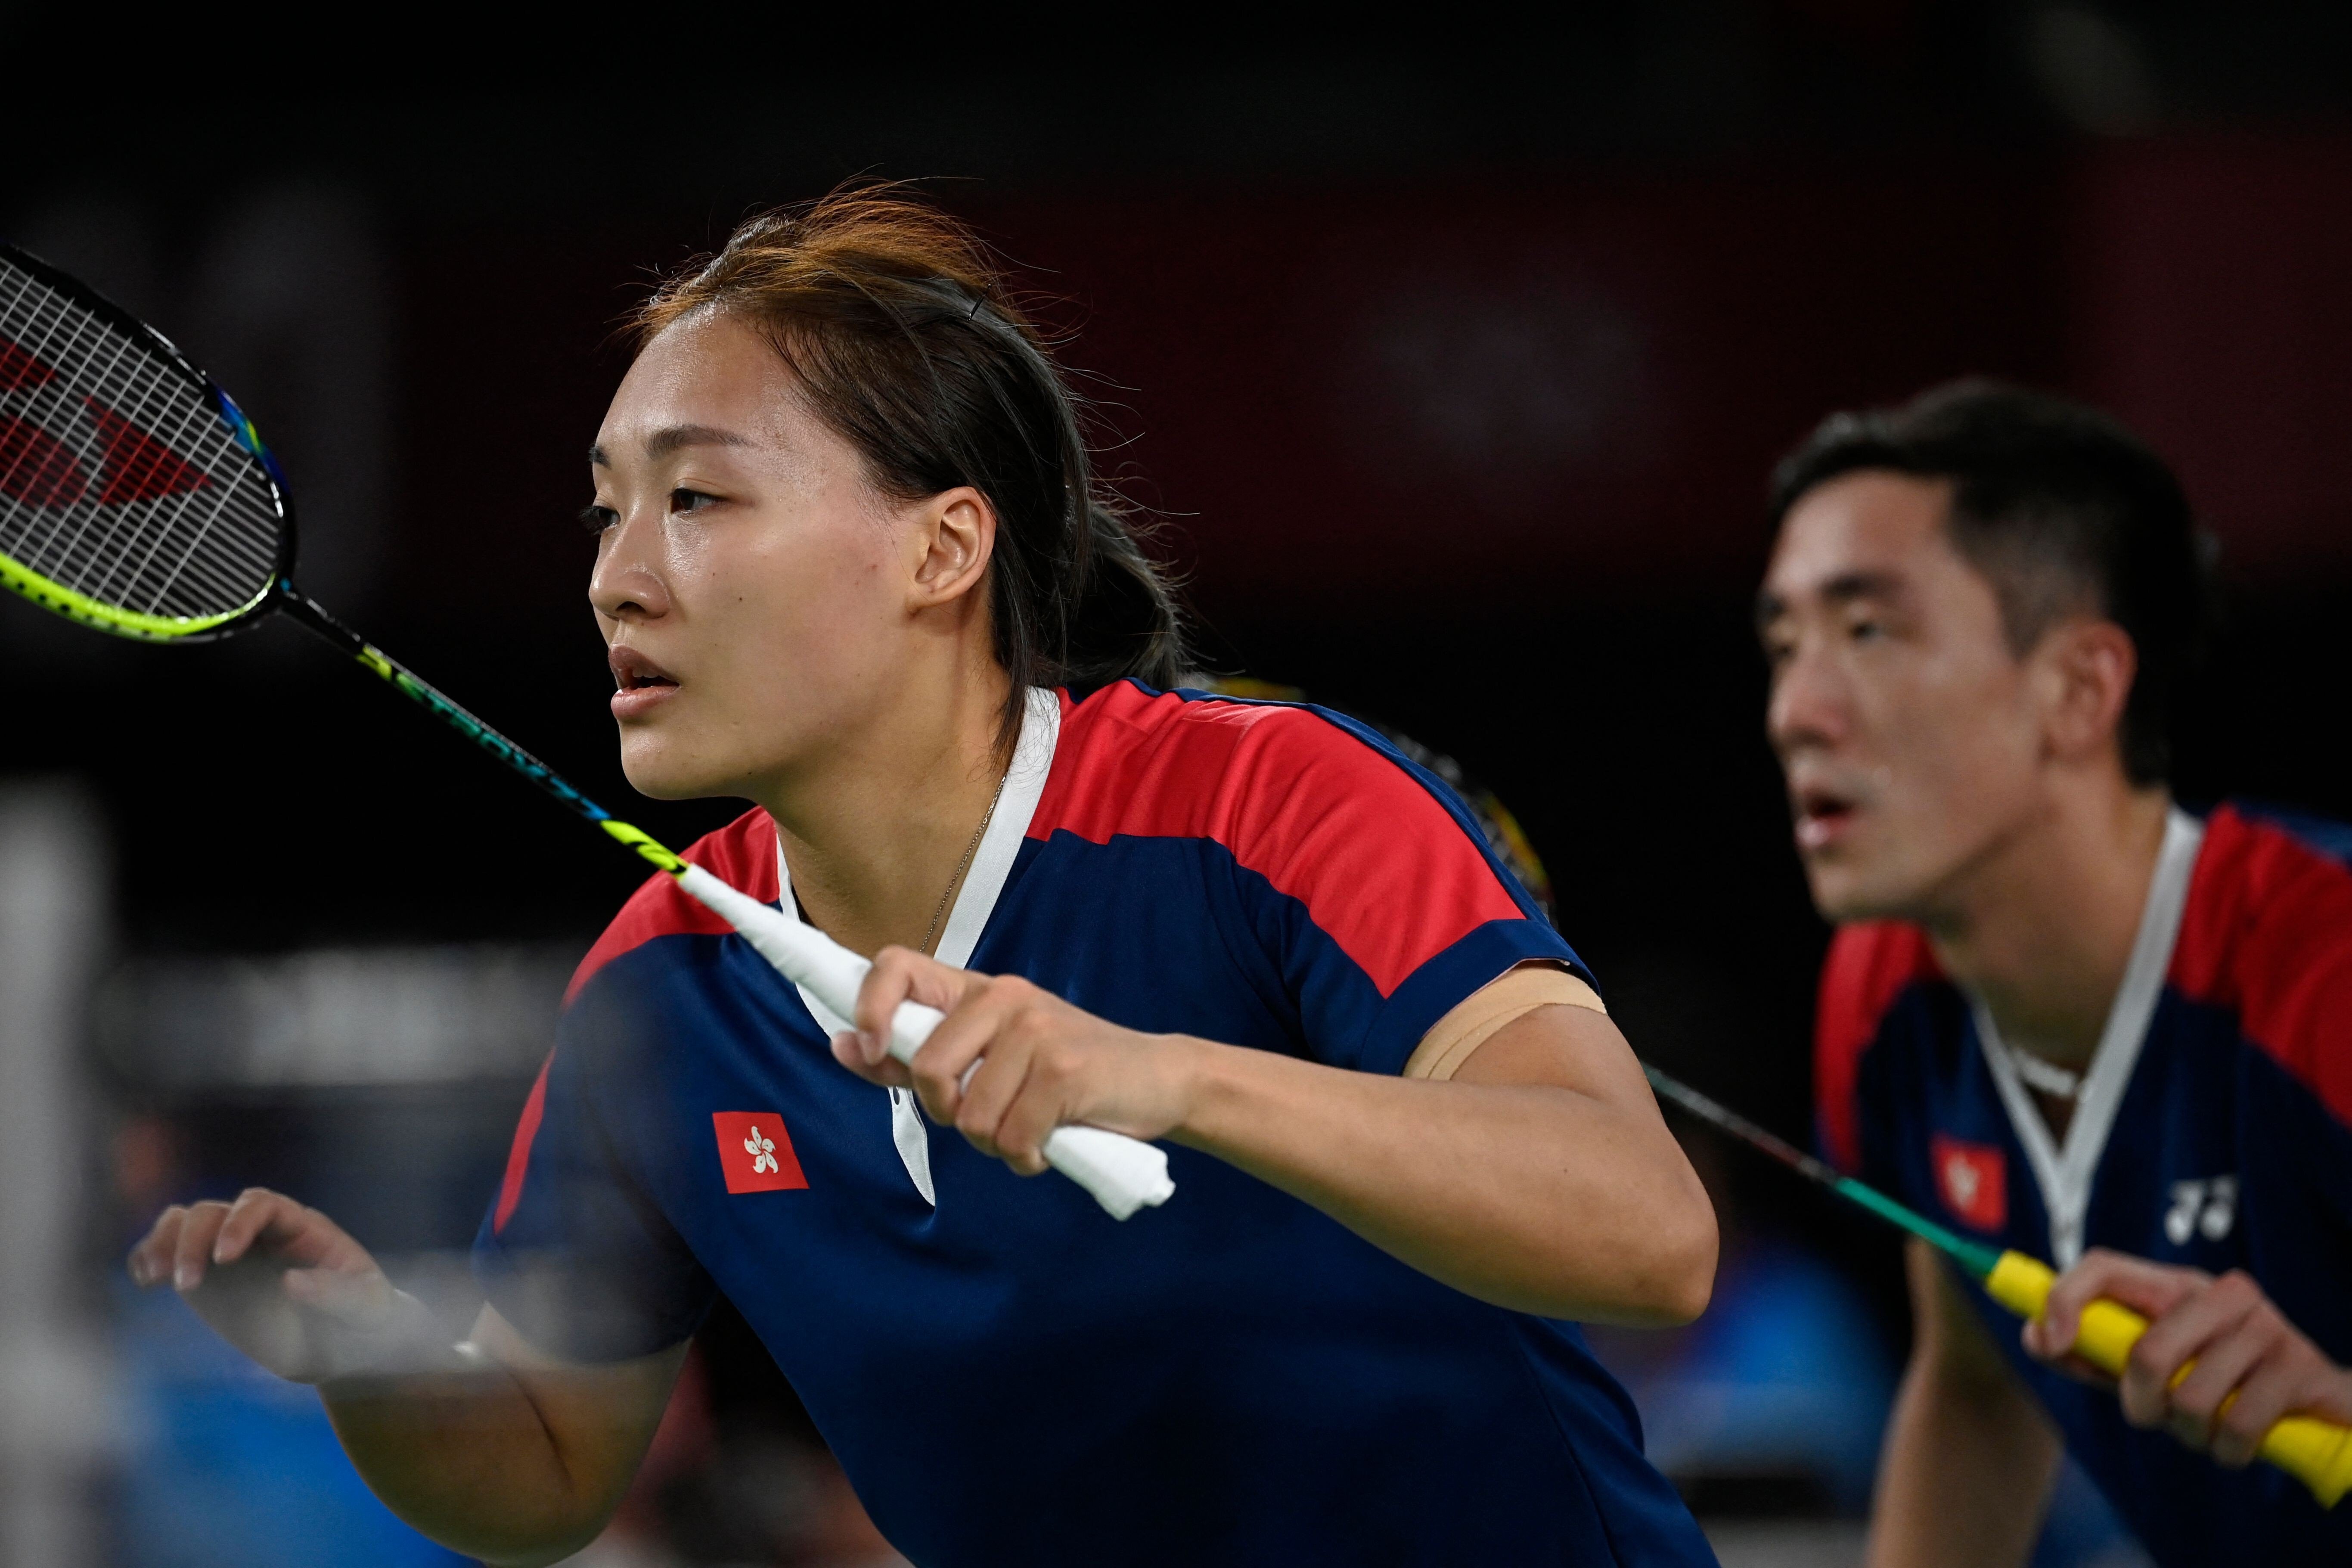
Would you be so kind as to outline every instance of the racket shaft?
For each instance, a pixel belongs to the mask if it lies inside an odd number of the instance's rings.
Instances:
[[[551,768],[328,614],[322,607],[281,583],[281,612],[349,656],[576,814],[591,821],[604,822],[610,815],[564,780]]]
[[[287,585],[280,588],[285,612],[382,678],[540,788],[678,879],[689,893],[729,921],[773,966],[844,1017],[852,1016],[868,963],[801,922],[790,921],[702,868],[685,862],[634,827],[618,821],[541,763]],[[1066,1127],[1051,1133],[1041,1150],[1050,1164],[1085,1187],[1109,1214],[1123,1221],[1142,1206],[1156,1206],[1173,1194],[1164,1152],[1148,1143],[1098,1129]],[[908,1062],[943,1015],[919,1004],[907,1003],[894,1018],[890,1053]]]
[[[2352,1484],[2352,1428],[2310,1416],[2289,1415],[2267,1431],[2258,1451],[2263,1459],[2291,1473],[2308,1486],[2324,1507],[2333,1507]],[[2115,1301],[2100,1298],[2087,1304],[2082,1312],[2074,1352],[2109,1375],[2121,1376],[2132,1350],[2149,1326],[2147,1319]],[[1984,1285],[1996,1300],[2021,1316],[2040,1321],[2056,1276],[2049,1267],[2019,1252],[2004,1253]],[[2174,1375],[2175,1387],[2194,1368],[2191,1361]]]
[[[724,918],[780,972],[842,1017],[854,1017],[857,994],[870,963],[801,921],[790,920],[701,868],[688,863],[677,878],[686,890]],[[1052,1167],[1082,1184],[1115,1218],[1125,1219],[1140,1208],[1163,1203],[1174,1192],[1164,1152],[1146,1142],[1100,1129],[1072,1126],[1055,1129],[1041,1149]],[[945,1015],[920,1003],[906,1002],[894,1013],[888,1053],[902,1062],[909,1062]]]

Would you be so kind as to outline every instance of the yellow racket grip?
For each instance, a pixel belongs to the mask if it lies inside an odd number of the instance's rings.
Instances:
[[[2268,1430],[2259,1448],[2260,1457],[2305,1482],[2324,1508],[2332,1508],[2352,1485],[2352,1428],[2309,1416],[2289,1415]],[[2108,1373],[2120,1376],[2133,1347],[2149,1325],[2145,1317],[2116,1302],[2103,1299],[2088,1303],[2082,1312],[2074,1353]],[[2020,1252],[2006,1251],[1984,1281],[1988,1293],[2007,1309],[2033,1321],[2042,1319],[2056,1274],[2046,1265]],[[2176,1387],[2195,1364],[2184,1365],[2172,1380]]]

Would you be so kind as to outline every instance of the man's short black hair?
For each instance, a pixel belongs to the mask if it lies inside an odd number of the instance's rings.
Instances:
[[[1832,415],[1780,464],[1773,476],[1769,502],[1775,529],[1801,495],[1828,480],[1858,470],[1886,470],[1953,483],[1953,501],[1948,525],[1953,544],[1996,589],[2011,648],[2021,657],[2058,619],[2086,608],[2119,625],[2135,644],[2137,669],[2118,736],[2125,771],[2135,784],[2155,784],[2168,778],[2173,713],[2205,641],[2208,601],[2203,543],[2179,480],[2150,449],[2110,416],[2068,400],[1988,381],[1968,380],[1939,385],[1896,407]]]

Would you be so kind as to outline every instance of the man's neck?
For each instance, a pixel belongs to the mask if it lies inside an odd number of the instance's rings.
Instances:
[[[2084,787],[2056,792],[2044,810],[1963,871],[1937,901],[1942,909],[1925,923],[1939,962],[1955,981],[1983,1000],[2006,1040],[2054,1064],[2080,1070],[2093,1058],[2129,960],[2161,849],[2171,799],[2163,788],[2096,787],[2080,780]]]
[[[780,781],[757,797],[776,822],[793,891],[812,923],[856,952],[869,954],[890,943],[918,948],[936,933],[1004,774],[1004,760],[998,741],[1008,678],[991,658],[983,668],[959,672],[905,693],[900,701],[831,747],[822,763]]]

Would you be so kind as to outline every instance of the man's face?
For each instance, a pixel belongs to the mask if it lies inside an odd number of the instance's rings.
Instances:
[[[2043,748],[2043,700],[2032,664],[2011,654],[1993,585],[1951,545],[1945,527],[1950,484],[1874,469],[1840,476],[1805,493],[1786,516],[1759,601],[1759,630],[1771,671],[1767,732],[1784,769],[1800,852],[1818,909],[1832,921],[1891,918],[1933,921],[1948,891],[2034,814]]]

